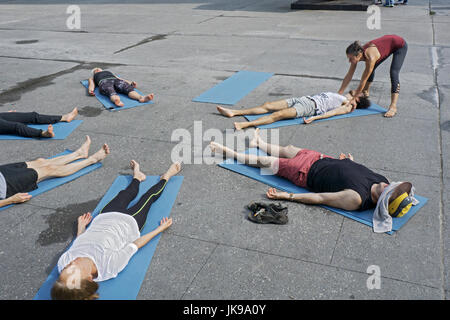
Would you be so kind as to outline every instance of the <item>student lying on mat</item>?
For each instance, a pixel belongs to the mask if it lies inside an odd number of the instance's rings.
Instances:
[[[353,157],[349,154],[348,156],[341,154],[338,160],[319,152],[307,149],[301,149],[290,145],[285,147],[269,144],[262,140],[259,135],[259,129],[256,129],[254,137],[250,143],[250,147],[257,147],[269,154],[268,156],[261,156],[238,153],[228,148],[214,142],[210,143],[211,150],[216,153],[223,153],[228,157],[250,166],[268,168],[275,174],[287,179],[300,187],[308,189],[314,193],[291,194],[286,192],[280,192],[273,188],[269,189],[266,195],[271,199],[278,199],[295,201],[307,204],[316,204],[325,205],[350,211],[357,210],[364,210],[374,207],[378,201],[384,202],[385,195],[392,196],[391,189],[395,189],[395,195],[405,189],[405,184],[409,186],[408,195],[413,196],[414,189],[410,195],[411,183],[404,183],[403,186],[397,187],[397,183],[389,183],[388,179],[353,161]],[[276,154],[280,157],[270,156],[270,154]]]
[[[50,178],[68,176],[88,166],[101,161],[110,153],[108,145],[104,144],[95,154],[88,156],[89,149],[91,142],[89,136],[86,136],[86,140],[80,148],[69,154],[49,159],[39,158],[33,161],[13,163],[4,165],[0,165],[0,207],[12,204],[25,202],[31,199],[31,195],[27,193],[37,188],[37,183]],[[85,160],[74,162],[74,161],[80,159]]]
[[[71,122],[78,114],[78,109],[74,108],[71,112],[63,115],[44,115],[34,112],[16,112],[14,109],[8,112],[0,113],[0,134],[10,134],[24,137],[43,138],[49,138],[54,137],[53,127],[52,124],[59,122]],[[49,124],[49,125],[46,131],[29,127],[25,124]]]
[[[126,95],[130,98],[136,100],[143,103],[151,100],[155,97],[153,93],[145,96],[141,96],[138,92],[134,90],[137,86],[137,82],[123,79],[116,76],[111,72],[106,70],[105,71],[100,68],[94,68],[92,71],[92,77],[88,79],[89,85],[88,90],[89,94],[93,96],[95,95],[94,91],[96,86],[100,87],[99,88],[99,92],[104,95],[108,96],[115,105],[119,107],[123,107],[125,105],[121,101],[118,92]]]
[[[299,118],[303,116],[305,123],[310,123],[315,120],[332,117],[333,116],[349,113],[354,110],[354,107],[359,108],[367,108],[371,105],[370,101],[361,94],[355,100],[353,89],[348,94],[344,95],[331,92],[323,92],[319,94],[311,96],[304,96],[271,102],[267,102],[262,105],[252,108],[240,110],[236,109],[228,109],[217,105],[217,110],[223,115],[229,117],[248,115],[253,115],[264,114],[269,112],[273,112],[272,114],[265,116],[253,121],[243,122],[235,122],[234,125],[236,130],[246,129],[244,128],[267,124],[286,119]],[[304,117],[312,117],[307,119]]]
[[[146,179],[145,174],[140,171],[140,166],[134,159],[129,164],[133,170],[133,180],[127,188],[119,192],[116,197],[103,208],[97,216],[93,219],[90,213],[86,213],[78,218],[78,231],[77,236],[70,249],[61,256],[58,262],[58,270],[60,274],[51,291],[52,299],[69,300],[90,300],[98,298],[97,291],[100,286],[96,283],[116,277],[126,266],[133,255],[153,238],[171,226],[172,219],[164,218],[160,221],[160,226],[141,237],[140,232],[145,224],[150,207],[161,195],[169,179],[180,171],[181,163],[173,163],[165,174],[161,176],[160,181],[146,192],[135,205],[127,209],[128,204],[138,195],[140,182]],[[90,222],[90,227],[85,229]]]

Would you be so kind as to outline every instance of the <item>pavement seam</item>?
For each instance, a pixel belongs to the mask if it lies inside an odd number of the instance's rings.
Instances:
[[[191,287],[195,280],[199,274],[204,268],[205,266],[208,262],[213,254],[219,246],[221,244],[217,244],[216,242],[216,246],[212,249],[210,254],[209,255],[205,260],[205,261],[193,278],[192,280],[186,288],[185,292],[182,295],[179,300],[183,300],[184,297],[187,293]],[[175,235],[176,237],[176,234],[170,233],[171,235]],[[197,239],[193,238],[191,239],[195,240]],[[210,243],[215,243],[213,242],[207,242]]]
[[[207,260],[209,260],[212,255],[217,247],[220,246],[248,251],[270,256],[282,258],[292,260],[299,261],[303,263],[315,265],[325,267],[337,269],[337,271],[342,270],[359,274],[370,275],[366,272],[364,272],[344,267],[313,261],[283,255],[274,253],[261,251],[261,250],[242,247],[228,244],[217,241],[212,240],[208,240],[197,238],[187,235],[178,234],[170,231],[170,235],[208,243],[213,244],[217,244],[213,251],[210,255]],[[381,278],[400,282],[426,288],[435,289],[439,290],[441,288],[429,285],[396,278],[387,276],[381,276]],[[195,277],[198,275],[201,270],[198,271]],[[201,268],[202,270],[206,262]],[[190,287],[193,281],[189,286]]]
[[[442,132],[441,119],[441,110],[440,91],[438,79],[439,61],[439,57],[436,46],[436,35],[434,23],[434,16],[430,14],[432,11],[431,0],[429,0],[429,10],[432,29],[432,43],[433,41],[431,60],[431,64],[433,71],[434,84],[436,91],[436,101],[439,112],[438,113],[438,121],[437,125],[439,129],[438,132],[438,141],[440,165],[440,192],[439,215],[439,236],[441,259],[440,263],[441,283],[440,292],[441,290],[441,296],[443,300],[447,300],[445,286],[445,254],[444,231],[444,219],[445,221],[444,210],[445,205],[444,198],[444,168]]]

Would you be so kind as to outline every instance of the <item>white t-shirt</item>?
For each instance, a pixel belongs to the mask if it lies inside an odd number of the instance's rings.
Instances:
[[[95,264],[98,272],[98,276],[94,281],[98,282],[107,280],[115,277],[126,267],[131,257],[139,250],[133,242],[140,237],[140,232],[136,220],[129,215],[117,212],[101,213],[94,218],[90,225],[85,232],[76,238],[69,250],[64,253],[58,261],[58,271],[60,272],[70,263],[77,258],[82,257],[90,258]]]
[[[1,172],[0,175],[0,200],[5,199],[6,197],[7,186],[6,181]]]
[[[348,99],[344,96],[334,92],[322,92],[322,93],[312,96],[307,96],[316,102],[316,108],[317,106],[316,114],[323,114],[329,111],[337,108],[340,107],[343,102],[347,100]]]

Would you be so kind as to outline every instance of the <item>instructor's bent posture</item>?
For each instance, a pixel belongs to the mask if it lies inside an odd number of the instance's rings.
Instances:
[[[90,156],[88,155],[91,142],[89,136],[86,136],[86,140],[80,148],[69,154],[49,159],[39,158],[33,161],[13,163],[4,165],[0,165],[0,207],[16,203],[21,203],[30,200],[32,196],[28,192],[36,189],[38,182],[51,178],[68,176],[88,166],[101,161],[110,153],[109,146],[105,144],[94,154]],[[84,160],[73,162],[80,159]]]
[[[153,93],[145,96],[141,96],[135,89],[137,85],[136,81],[132,81],[123,79],[118,77],[111,72],[100,68],[94,68],[92,71],[92,77],[87,80],[89,84],[88,89],[89,94],[93,96],[95,95],[94,91],[96,86],[100,87],[99,88],[99,92],[104,95],[108,96],[115,105],[119,107],[123,107],[125,105],[121,101],[118,92],[126,95],[130,98],[138,101],[142,103],[150,101],[155,97]]]
[[[352,79],[358,62],[365,61],[365,69],[361,77],[360,83],[354,95],[358,96],[361,92],[368,98],[370,86],[373,81],[375,73],[375,69],[391,55],[393,56],[390,69],[391,87],[391,102],[388,110],[384,116],[387,117],[393,117],[397,112],[397,104],[400,88],[399,73],[407,53],[408,47],[406,42],[402,37],[395,35],[387,35],[373,40],[362,46],[356,41],[346,48],[346,54],[350,63],[350,67],[344,79],[338,92],[342,94]]]
[[[116,277],[127,265],[132,256],[142,247],[148,243],[151,239],[171,226],[172,218],[163,218],[160,222],[160,226],[148,233],[141,236],[140,232],[145,224],[150,207],[160,196],[170,178],[181,171],[181,163],[173,163],[165,174],[161,176],[160,181],[146,192],[135,205],[127,209],[128,204],[138,195],[140,182],[146,179],[145,174],[140,171],[139,163],[131,159],[130,165],[133,170],[133,180],[127,188],[119,192],[116,197],[107,204],[94,219],[89,212],[78,218],[78,229],[77,236],[70,249],[61,256],[58,262],[59,279],[55,283],[51,291],[52,298],[62,300],[90,300],[98,298],[97,290],[99,286],[97,282],[104,281]],[[85,229],[90,222],[90,227]]]
[[[355,100],[354,90],[344,95],[332,92],[324,92],[311,96],[304,96],[264,103],[264,104],[253,108],[243,109],[228,109],[217,105],[217,109],[223,116],[230,117],[245,115],[256,115],[274,112],[269,115],[267,115],[253,121],[243,122],[235,122],[234,124],[236,131],[250,127],[268,124],[278,121],[286,119],[298,118],[302,117],[306,125],[315,120],[323,119],[338,115],[346,114],[351,112],[356,108],[362,109],[370,106],[371,102],[360,94],[359,99]]]
[[[213,152],[222,153],[246,165],[263,168],[270,168],[273,173],[289,180],[300,187],[307,188],[315,193],[291,194],[284,192],[280,192],[273,188],[269,189],[266,195],[271,199],[279,199],[295,201],[307,204],[321,204],[352,211],[357,210],[364,210],[374,207],[383,191],[389,184],[388,179],[353,161],[352,155],[341,154],[339,160],[312,150],[302,149],[290,145],[285,147],[269,144],[262,140],[259,135],[259,129],[256,129],[254,137],[250,143],[250,147],[257,147],[269,154],[269,156],[261,156],[239,153],[214,142],[210,142],[210,147]],[[276,153],[279,157],[270,156]]]

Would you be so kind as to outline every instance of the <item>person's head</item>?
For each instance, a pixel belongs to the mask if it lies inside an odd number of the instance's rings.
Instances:
[[[91,70],[93,75],[94,74],[95,74],[99,72],[104,71],[100,68],[97,67]]]
[[[99,285],[92,279],[92,275],[88,274],[75,264],[72,263],[62,270],[58,280],[54,284],[51,290],[51,296],[53,300],[93,300],[98,298],[97,292]]]
[[[357,40],[347,47],[346,51],[347,59],[348,57],[350,63],[354,64],[359,62],[363,56],[364,50],[364,49]]]
[[[350,99],[357,98],[355,99],[356,103],[356,108],[359,109],[364,109],[368,108],[371,104],[371,101],[366,97],[365,97],[363,93],[358,94],[358,96],[355,96],[355,92],[354,90],[350,90],[347,95],[346,94],[347,99],[352,100]]]
[[[409,211],[413,203],[412,197],[410,197],[412,189],[412,183],[408,182],[404,182],[395,187],[389,197],[388,208],[389,214],[393,217],[401,217]],[[377,203],[379,199],[385,188],[390,185],[386,183],[382,182],[381,183],[373,185],[372,190],[372,197],[375,203]]]

